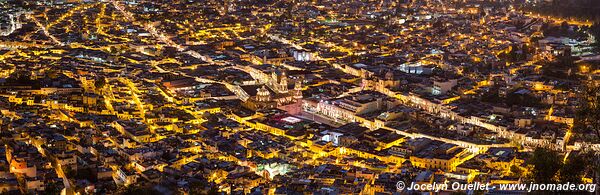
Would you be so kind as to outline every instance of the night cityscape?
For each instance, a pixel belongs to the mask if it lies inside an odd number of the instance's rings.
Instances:
[[[166,194],[336,195],[341,194],[381,195],[421,194],[600,194],[600,120],[600,0],[1,0],[0,5],[0,194]]]

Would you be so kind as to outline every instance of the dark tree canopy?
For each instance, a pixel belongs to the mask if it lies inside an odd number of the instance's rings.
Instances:
[[[574,128],[577,133],[582,133],[586,134],[593,133],[600,139],[600,88],[598,85],[590,84],[586,84],[588,85],[583,85],[583,89],[581,90],[579,99],[580,103],[577,110],[574,124]]]
[[[529,160],[529,164],[533,165],[532,176],[533,181],[537,183],[554,183],[555,181],[554,177],[561,168],[562,161],[558,152],[549,149],[543,148],[536,148],[532,156]]]

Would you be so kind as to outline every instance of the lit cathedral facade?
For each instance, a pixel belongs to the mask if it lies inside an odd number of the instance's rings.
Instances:
[[[294,103],[302,98],[302,85],[301,81],[296,81],[291,84],[288,82],[289,78],[284,70],[277,69],[271,73],[271,76],[265,84],[246,86],[241,87],[249,97],[244,103],[244,106],[253,110],[273,108]]]

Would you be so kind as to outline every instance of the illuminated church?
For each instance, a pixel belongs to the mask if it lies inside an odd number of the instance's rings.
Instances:
[[[240,86],[243,92],[248,95],[248,99],[242,104],[247,108],[255,110],[262,109],[274,108],[285,105],[294,103],[302,98],[302,85],[301,81],[295,81],[293,85],[288,82],[288,77],[285,70],[277,69],[271,73],[271,76],[265,84],[252,85]]]

